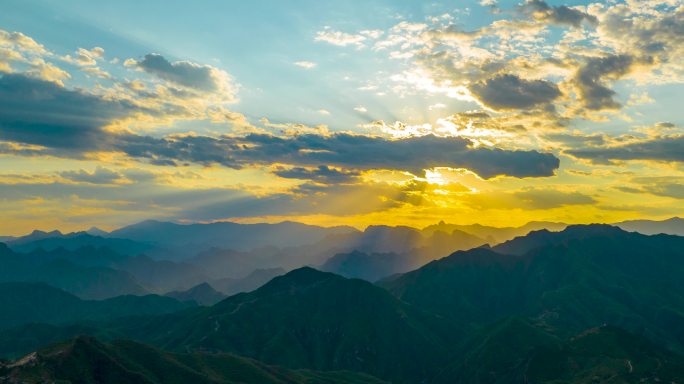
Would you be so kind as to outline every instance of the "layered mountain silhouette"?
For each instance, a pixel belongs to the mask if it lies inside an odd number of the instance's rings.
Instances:
[[[236,295],[204,310],[196,311],[186,316],[165,316],[152,319],[141,327],[139,322],[123,325],[115,330],[133,338],[153,343],[167,349],[178,351],[194,350],[235,353],[261,360],[267,363],[296,368],[307,368],[319,370],[351,370],[364,372],[399,382],[414,382],[426,377],[445,361],[450,341],[456,340],[457,333],[443,319],[416,309],[399,301],[383,289],[361,280],[349,279],[305,267],[276,278],[255,291]]]
[[[330,371],[353,371],[364,375],[345,380],[375,380],[364,374],[395,383],[504,383],[681,382],[684,374],[684,238],[671,235],[643,235],[608,225],[574,225],[557,232],[540,230],[493,245],[458,251],[408,272],[388,276],[375,284],[303,266],[273,278],[261,287],[223,299],[218,282],[233,283],[243,278],[218,279],[170,294],[186,303],[167,297],[151,296],[155,303],[170,299],[171,306],[159,305],[157,310],[142,309],[138,306],[155,307],[127,296],[98,302],[83,301],[62,291],[42,285],[21,283],[40,293],[10,295],[27,287],[8,285],[4,306],[17,308],[4,315],[5,329],[0,331],[0,354],[13,358],[55,342],[66,341],[52,348],[84,342],[113,359],[100,362],[78,360],[86,378],[94,367],[114,364],[163,382],[156,364],[132,367],[127,359],[140,351],[165,361],[189,358],[206,368],[208,359],[220,359],[232,353],[265,369],[316,375]],[[352,251],[335,255],[327,264],[337,272],[370,280],[385,273],[418,248],[402,253]],[[23,364],[42,356],[40,352],[27,358],[3,363],[2,376],[16,380],[45,367],[44,377],[69,380],[46,362],[35,366]],[[63,259],[46,257],[58,250],[19,254],[4,247],[3,256],[13,262],[34,253],[53,262]],[[313,245],[272,250],[268,258],[296,250],[321,250],[328,239]],[[397,231],[411,238],[404,245],[446,234],[440,230],[427,237],[402,228]],[[191,366],[195,373],[218,380],[234,380]],[[285,271],[275,269],[256,272],[264,281]],[[391,239],[393,230],[384,228],[370,231]],[[116,348],[118,343],[137,346],[126,353]],[[194,300],[206,306],[174,308]],[[232,251],[241,257],[258,251]],[[317,375],[308,382],[326,382]],[[186,364],[168,369],[188,369]],[[127,255],[116,264],[133,258]]]
[[[220,292],[216,291],[209,283],[203,283],[184,291],[175,291],[167,293],[165,296],[170,297],[182,302],[191,301],[201,305],[212,305],[226,298],[226,296]]]
[[[194,306],[189,303],[183,303],[173,298],[154,295],[138,296],[120,296],[105,300],[83,300],[69,293],[42,283],[0,283],[0,330],[26,324],[35,323],[59,324],[98,320],[102,321],[115,319],[121,317],[162,314],[175,312]]]
[[[553,327],[572,333],[607,323],[645,334],[664,345],[681,351],[684,346],[684,238],[667,235],[648,236],[624,231],[608,225],[572,226],[561,232],[538,231],[503,244],[492,249],[483,248],[460,252],[398,277],[384,281],[380,284],[402,300],[428,311],[446,316],[465,327],[490,323],[506,316],[521,315],[538,319]]]

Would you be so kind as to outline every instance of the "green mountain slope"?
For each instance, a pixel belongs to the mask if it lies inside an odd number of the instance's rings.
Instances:
[[[510,318],[482,330],[473,336],[461,349],[459,358],[442,370],[431,382],[436,383],[492,384],[525,383],[635,383],[680,382],[684,377],[684,358],[656,346],[642,337],[627,332],[616,327],[606,326],[591,329],[566,340],[561,339],[521,318]]]
[[[17,361],[0,363],[0,383],[44,383],[48,382],[114,384],[126,383],[131,384],[188,384],[226,384],[237,383],[274,384],[284,383],[381,384],[381,381],[366,375],[347,372],[327,372],[297,371],[268,366],[254,360],[226,354],[174,354],[131,341],[117,341],[110,343],[102,343],[91,337],[79,337],[68,342],[52,346],[33,353]]]
[[[163,314],[182,310],[194,306],[189,303],[182,303],[172,298],[154,295],[140,296],[122,296],[100,301],[90,300],[82,300],[75,296],[62,290],[40,283],[0,283],[0,329],[8,328],[30,323],[39,322],[49,324],[57,324],[70,322],[97,321],[111,320],[118,317]]]
[[[570,335],[603,324],[612,324],[642,334],[663,345],[680,351],[684,350],[684,238],[666,235],[650,236],[625,232],[614,227],[602,226],[572,226],[560,233],[538,232],[495,248],[497,252],[483,248],[454,254],[396,278],[380,283],[399,298],[431,312],[445,315],[461,326],[475,329],[508,316],[522,316],[535,318]],[[518,255],[500,254],[505,249]]]
[[[449,343],[458,338],[458,333],[442,319],[419,311],[397,300],[384,290],[362,280],[350,279],[308,268],[301,268],[273,280],[255,291],[230,297],[214,306],[185,316],[164,316],[141,326],[139,320],[116,330],[136,339],[147,340],[166,349],[181,351],[194,350],[231,352],[255,358],[268,363],[291,367],[324,370],[344,369],[365,372],[398,382],[416,382],[429,376],[446,359]]]

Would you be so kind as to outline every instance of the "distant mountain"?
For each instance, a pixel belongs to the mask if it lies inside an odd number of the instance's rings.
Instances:
[[[157,293],[173,290],[184,290],[209,280],[208,274],[205,269],[199,266],[185,262],[175,262],[167,260],[154,260],[144,255],[126,257],[108,265],[111,267],[128,273],[133,276],[145,286]]]
[[[561,232],[539,231],[496,247],[492,250],[483,248],[460,252],[429,264],[419,269],[379,283],[401,299],[425,310],[446,316],[464,327],[478,327],[512,315],[536,318],[568,335],[603,324],[612,324],[646,336],[657,343],[680,351],[684,351],[684,238],[666,235],[648,236],[623,231],[615,227],[600,225],[572,226]]]
[[[213,305],[227,297],[220,292],[216,291],[211,285],[205,282],[189,289],[185,291],[173,291],[164,295],[170,297],[182,302],[190,301],[195,302],[198,304],[208,306]]]
[[[9,247],[18,252],[31,252],[37,250],[51,251],[60,248],[73,251],[85,247],[91,247],[100,248],[105,247],[117,253],[125,255],[135,255],[149,251],[153,248],[151,245],[126,239],[114,238],[106,238],[98,235],[94,235],[84,232],[78,232],[67,234],[63,234],[59,231],[47,232],[35,231],[30,235],[13,239],[6,243]]]
[[[484,240],[478,237],[458,230],[445,228],[444,230],[422,231],[410,227],[369,226],[363,233],[348,235],[343,239],[337,237],[338,243],[329,245],[330,252],[335,251],[334,255],[321,264],[320,269],[339,274],[346,277],[361,278],[371,282],[394,274],[406,272],[419,267],[431,261],[448,255],[458,250],[466,250],[486,244]]]
[[[357,232],[353,227],[335,227],[327,228],[292,222],[284,222],[276,224],[241,224],[229,222],[221,222],[206,224],[177,224],[168,222],[147,221],[115,230],[110,233],[111,237],[151,243],[167,247],[183,245],[190,245],[201,246],[202,248],[217,247],[241,251],[245,251],[267,246],[290,247],[316,243],[330,235],[350,233]]]
[[[320,268],[320,270],[333,273],[350,278],[358,278],[373,282],[385,277],[395,274],[409,271],[422,265],[421,260],[411,254],[383,253],[367,253],[356,251],[349,253],[341,253],[337,254],[325,262]]]
[[[395,382],[419,382],[427,377],[446,359],[449,345],[459,337],[459,332],[439,318],[407,306],[382,289],[362,280],[350,279],[308,268],[301,268],[274,279],[255,291],[232,296],[213,306],[186,316],[167,316],[151,320],[148,324],[135,323],[115,329],[137,340],[147,340],[167,349],[182,351],[193,350],[231,352],[255,358],[271,364],[320,370],[350,370],[364,372]]]
[[[224,294],[229,296],[239,293],[252,291],[262,286],[272,279],[287,272],[281,268],[272,268],[268,269],[257,269],[253,271],[248,275],[242,278],[225,278],[211,281],[212,286]]]
[[[429,226],[423,229],[422,232],[428,235],[438,231],[449,233],[455,230],[463,232],[480,238],[492,245],[507,241],[519,236],[524,236],[531,232],[544,229],[552,231],[559,231],[564,229],[568,225],[563,223],[549,222],[530,222],[520,227],[498,227],[484,226],[479,224],[465,225],[448,224],[443,221],[437,224]]]
[[[109,232],[103,230],[97,227],[94,226],[85,231],[85,232],[91,235],[96,236],[105,237],[109,235]]]
[[[612,326],[602,326],[585,331],[568,339],[561,339],[523,319],[507,319],[480,331],[461,347],[460,357],[446,367],[430,382],[436,384],[445,383],[484,384],[493,383],[580,383],[603,382],[617,383],[678,382],[684,375],[684,359],[678,355],[656,346],[644,338]]]
[[[60,324],[75,322],[112,320],[119,317],[162,314],[174,312],[194,306],[171,298],[154,295],[140,296],[123,296],[101,301],[82,300],[75,296],[62,290],[40,283],[0,283],[0,330],[25,324],[39,322],[49,324]]]
[[[650,235],[655,234],[667,234],[684,236],[684,218],[674,217],[669,219],[661,221],[645,220],[639,220],[625,221],[613,224],[627,231],[637,232]]]
[[[64,383],[133,384],[239,384],[297,384],[301,383],[344,384],[382,384],[380,380],[365,375],[348,372],[317,372],[302,370],[295,371],[266,365],[254,360],[226,354],[176,354],[165,352],[150,346],[130,341],[116,341],[109,343],[103,343],[91,337],[79,337],[70,341],[48,347],[11,362],[0,363],[0,382],[11,384],[24,384],[54,382]]]
[[[86,299],[102,299],[126,294],[141,295],[149,293],[147,289],[138,282],[133,276],[126,272],[107,267],[97,266],[86,266],[78,265],[64,258],[53,258],[49,255],[44,259],[40,258],[45,255],[41,252],[34,254],[28,254],[15,253],[4,244],[0,242],[0,282],[42,282],[64,290]]]
[[[573,225],[560,232],[552,232],[545,229],[531,232],[525,236],[520,236],[491,248],[496,252],[503,254],[517,255],[521,256],[535,249],[552,245],[569,245],[570,242],[598,237],[622,237],[626,233],[618,227],[602,224],[594,224],[590,225]]]

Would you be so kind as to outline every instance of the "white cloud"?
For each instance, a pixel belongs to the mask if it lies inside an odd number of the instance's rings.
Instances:
[[[327,28],[322,31],[317,32],[316,36],[314,40],[319,41],[325,42],[330,44],[343,47],[351,45],[360,48],[364,46],[365,36],[361,34],[351,34],[339,31],[335,31]]]
[[[317,65],[317,63],[309,61],[296,61],[298,62],[294,62],[293,64],[299,67],[306,69],[312,69],[316,67]]]

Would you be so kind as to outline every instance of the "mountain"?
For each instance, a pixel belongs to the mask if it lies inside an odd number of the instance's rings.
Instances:
[[[60,248],[73,251],[84,247],[107,248],[119,254],[126,255],[135,255],[149,251],[153,248],[151,245],[126,239],[114,238],[108,238],[83,232],[78,232],[67,234],[63,234],[58,231],[48,232],[34,231],[32,234],[9,241],[6,244],[15,251],[26,253],[38,250],[52,251]]]
[[[459,332],[441,318],[420,311],[397,300],[386,291],[365,281],[346,278],[304,267],[275,278],[255,291],[232,296],[211,307],[184,315],[162,316],[143,324],[139,321],[113,329],[135,339],[150,342],[169,350],[184,351],[193,350],[231,352],[258,359],[267,363],[290,367],[323,370],[349,370],[368,373],[394,382],[419,382],[428,376],[447,359],[449,344],[459,337]]]
[[[354,278],[358,278],[373,282],[387,276],[408,271],[418,267],[422,264],[412,254],[380,253],[367,253],[356,251],[349,253],[340,253],[327,260],[320,268],[320,270],[337,274],[345,277]]]
[[[249,292],[254,290],[276,277],[287,273],[283,268],[271,268],[269,269],[257,269],[253,271],[248,275],[244,277],[235,279],[233,278],[225,278],[211,281],[211,285],[224,294],[228,296],[243,292]]]
[[[616,383],[679,382],[684,376],[684,358],[655,345],[642,337],[611,326],[602,326],[588,330],[567,339],[561,339],[521,318],[509,318],[480,331],[461,347],[460,357],[446,367],[430,381],[435,384],[456,382],[465,384],[524,383],[582,383],[599,382]]]
[[[91,267],[78,265],[66,259],[48,257],[44,259],[37,258],[25,254],[15,253],[4,244],[0,242],[0,282],[43,282],[74,294],[82,298],[93,299],[102,299],[126,294],[141,295],[149,293],[133,276],[126,272],[107,267],[95,266]]]
[[[0,283],[0,329],[4,329],[37,322],[48,324],[60,324],[78,322],[111,320],[119,317],[163,314],[179,311],[193,306],[171,298],[154,295],[140,296],[122,296],[100,301],[88,300],[82,300],[75,296],[62,290],[40,283],[15,283]]]
[[[94,226],[85,231],[85,233],[95,236],[106,237],[109,235],[109,232],[103,230],[97,227]]]
[[[454,229],[427,231],[420,231],[410,227],[369,226],[364,232],[347,236],[343,239],[338,238],[338,243],[330,246],[330,251],[337,251],[320,266],[321,270],[336,273],[346,277],[359,278],[369,281],[376,281],[381,278],[415,269],[431,261],[448,255],[458,250],[466,250],[483,245],[485,241],[479,237]]]
[[[184,245],[193,245],[205,248],[212,246],[241,251],[245,251],[266,246],[289,247],[316,243],[329,235],[357,232],[352,227],[335,227],[327,228],[292,222],[284,222],[276,224],[241,224],[229,222],[220,222],[205,224],[179,224],[167,222],[151,221],[146,221],[115,230],[110,233],[111,237],[151,243],[168,247]]]
[[[5,246],[0,252],[0,266],[5,270],[0,270],[0,281],[25,281],[44,282],[67,290],[85,298],[104,298],[127,294],[138,294],[166,292],[173,290],[183,290],[209,280],[203,268],[193,264],[163,260],[154,260],[144,255],[131,256],[118,253],[107,247],[86,246],[73,250],[69,250],[61,247],[49,251],[37,249],[27,253],[17,253]],[[58,277],[57,272],[65,275]]]
[[[484,226],[479,224],[463,225],[449,224],[442,221],[440,223],[426,227],[422,231],[424,234],[429,235],[439,231],[450,233],[455,230],[469,234],[480,238],[491,244],[496,244],[507,241],[519,236],[524,236],[531,232],[544,229],[552,231],[559,231],[564,229],[568,225],[563,223],[549,222],[530,222],[520,227],[498,227]]]
[[[170,297],[182,302],[191,301],[195,302],[200,305],[206,305],[204,306],[212,305],[226,298],[226,296],[220,292],[216,291],[211,285],[205,282],[193,287],[186,291],[173,291],[164,295]]]
[[[9,384],[20,383],[24,384],[52,382],[114,384],[124,383],[135,384],[205,384],[230,384],[234,383],[277,384],[319,383],[326,384],[379,384],[383,381],[365,375],[348,372],[317,372],[302,370],[295,371],[266,365],[254,360],[227,354],[173,354],[139,343],[121,340],[108,343],[103,343],[92,337],[79,337],[72,340],[45,348],[15,361],[0,363],[0,382]]]
[[[684,238],[666,235],[649,236],[626,232],[611,226],[592,225],[588,226],[571,226],[560,232],[539,231],[492,249],[483,248],[460,252],[403,275],[379,283],[400,299],[428,311],[446,316],[467,329],[477,328],[508,316],[524,316],[542,321],[568,335],[603,324],[612,324],[645,336],[661,345],[680,351],[684,351]]]
[[[574,241],[597,237],[616,238],[621,237],[626,233],[618,227],[602,224],[594,224],[590,225],[576,225],[568,226],[565,230],[558,232],[554,232],[544,229],[538,231],[534,231],[525,236],[520,236],[491,248],[495,251],[502,254],[517,255],[523,255],[537,248],[552,245],[562,245]]]
[[[197,265],[185,262],[175,262],[167,260],[155,260],[145,255],[139,255],[126,257],[109,264],[109,267],[126,272],[133,276],[144,285],[155,292],[167,292],[171,290],[187,289],[209,280],[208,274],[205,269]]]
[[[639,232],[641,233],[650,235],[655,234],[667,234],[684,236],[684,218],[675,217],[662,221],[644,220],[639,220],[625,221],[613,224],[627,231]]]

